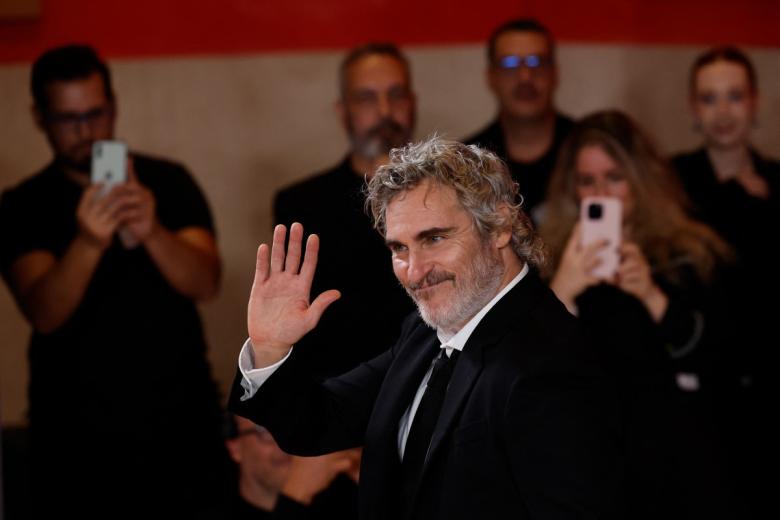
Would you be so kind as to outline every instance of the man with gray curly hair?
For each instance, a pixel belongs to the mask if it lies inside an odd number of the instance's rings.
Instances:
[[[516,276],[525,264],[540,268],[544,260],[544,246],[534,231],[529,220],[519,207],[517,185],[507,174],[506,165],[493,154],[474,146],[467,146],[435,137],[422,143],[393,150],[390,164],[380,167],[373,181],[368,184],[367,204],[373,215],[375,226],[386,239],[387,244],[393,254],[394,263],[408,261],[408,252],[393,238],[387,238],[387,213],[390,203],[410,191],[425,188],[418,192],[425,197],[446,187],[452,190],[444,196],[451,199],[453,195],[461,209],[465,210],[479,239],[479,249],[467,255],[469,262],[465,268],[469,274],[456,281],[455,274],[437,266],[425,272],[423,279],[404,281],[404,271],[396,270],[396,275],[417,305],[423,320],[442,334],[453,334],[490,301],[504,284],[504,274]],[[425,288],[451,281],[452,298],[445,298],[450,304],[450,312],[435,314],[430,303]],[[490,247],[492,238],[502,230],[509,230],[509,240],[506,259]],[[445,230],[439,228],[440,238],[445,238]]]
[[[420,310],[407,318],[398,342],[387,352],[339,377],[321,381],[305,376],[306,366],[293,344],[315,327],[324,310],[340,296],[334,289],[309,299],[319,244],[316,234],[309,237],[303,254],[303,226],[293,223],[287,248],[285,226],[276,227],[272,247],[260,245],[248,313],[249,337],[239,356],[239,369],[229,405],[234,412],[267,426],[284,451],[300,455],[315,455],[359,445],[365,446],[360,478],[360,514],[363,519],[602,518],[613,512],[619,469],[615,405],[599,371],[589,362],[577,336],[575,320],[534,272],[543,257],[541,244],[517,202],[517,190],[502,162],[485,150],[436,137],[392,151],[389,164],[378,169],[368,186],[367,203],[391,253],[394,273]]]

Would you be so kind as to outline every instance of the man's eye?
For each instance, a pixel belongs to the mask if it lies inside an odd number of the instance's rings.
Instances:
[[[376,95],[371,92],[360,92],[355,94],[354,94],[352,98],[354,102],[362,104],[368,104],[376,102]]]
[[[713,94],[707,93],[709,94],[703,94],[699,95],[699,102],[708,105],[714,104],[716,100],[716,96]]]
[[[740,91],[730,91],[728,97],[730,102],[739,102],[743,101],[744,97],[745,97],[743,93]]]
[[[409,91],[406,89],[397,89],[393,89],[387,94],[391,102],[407,101],[410,97]]]

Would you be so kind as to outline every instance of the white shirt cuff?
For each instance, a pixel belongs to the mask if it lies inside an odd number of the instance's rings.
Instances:
[[[244,393],[239,400],[244,401],[252,398],[260,387],[289,357],[292,351],[292,346],[284,358],[270,366],[261,368],[254,368],[254,354],[250,338],[247,339],[239,353],[238,364],[239,369],[243,377],[241,383]]]

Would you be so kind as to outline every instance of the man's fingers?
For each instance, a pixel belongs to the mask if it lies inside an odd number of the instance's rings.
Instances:
[[[303,226],[299,223],[293,223],[290,228],[290,235],[284,269],[286,273],[297,274],[300,264],[303,234]]]
[[[269,248],[267,244],[263,243],[258,247],[256,258],[256,262],[255,283],[262,282],[268,278],[269,274]]]
[[[305,255],[303,263],[301,267],[300,274],[309,284],[312,282],[316,268],[318,257],[319,243],[319,239],[316,234],[312,234],[307,238]]]
[[[280,224],[275,227],[273,237],[273,242],[271,252],[271,257],[270,266],[271,272],[279,272],[283,270],[285,259],[285,247],[286,227]]]

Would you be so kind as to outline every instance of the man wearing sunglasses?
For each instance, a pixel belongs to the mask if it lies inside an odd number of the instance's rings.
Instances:
[[[558,81],[558,72],[555,56],[555,43],[549,30],[534,19],[518,19],[506,23],[497,28],[489,38],[487,79],[489,87],[497,100],[498,112],[496,119],[477,134],[467,139],[467,143],[480,145],[493,151],[507,163],[524,199],[524,211],[538,222],[538,215],[535,210],[544,199],[547,185],[560,146],[572,127],[572,120],[556,111],[554,103],[554,95]]]
[[[100,185],[90,183],[92,146],[96,141],[113,139],[117,109],[109,68],[89,46],[73,45],[51,49],[38,58],[32,68],[33,115],[51,147],[52,159],[40,172],[4,192],[0,204],[0,264],[2,274],[31,328],[29,400],[32,492],[35,518],[47,517],[51,507],[57,516],[113,517],[108,505],[120,504],[125,515],[134,509],[184,512],[207,498],[223,479],[217,468],[230,468],[222,439],[218,393],[209,373],[205,341],[195,301],[215,297],[219,283],[220,263],[209,206],[189,173],[180,165],[134,153],[128,164],[129,180],[102,195]],[[117,237],[122,229],[137,243],[131,248]],[[180,397],[181,387],[195,388],[196,399]],[[181,423],[191,425],[185,436],[181,434]]]

